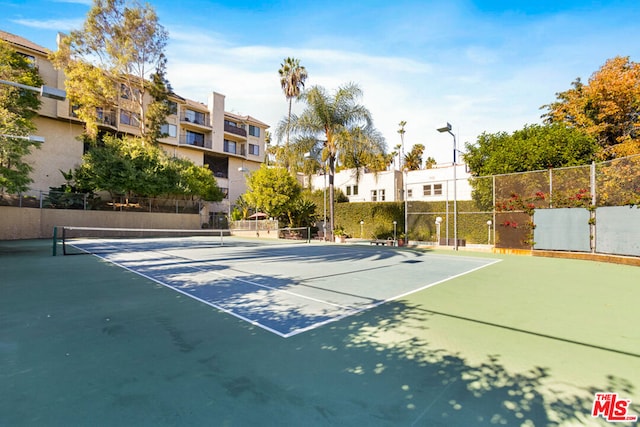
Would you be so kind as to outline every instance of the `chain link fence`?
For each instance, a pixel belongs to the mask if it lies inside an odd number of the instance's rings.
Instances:
[[[413,240],[452,245],[455,224],[460,245],[473,244],[491,244],[500,248],[531,249],[534,244],[533,233],[535,226],[533,219],[534,211],[542,209],[581,208],[591,211],[590,225],[595,226],[595,211],[600,207],[629,206],[640,205],[640,155],[628,157],[582,166],[473,178],[468,183],[472,188],[472,200],[448,200],[441,202],[409,202],[407,211],[409,238]],[[458,186],[465,184],[459,180]],[[451,181],[446,186],[453,186]]]
[[[10,206],[28,208],[90,210],[109,211],[144,212],[167,213],[180,213],[197,214],[201,212],[204,202],[197,200],[162,198],[130,197],[101,197],[94,194],[88,194],[52,191],[46,192],[40,191],[14,195],[12,194],[0,193],[0,206]]]

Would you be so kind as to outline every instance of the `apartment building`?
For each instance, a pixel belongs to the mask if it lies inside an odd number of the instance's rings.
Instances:
[[[405,192],[407,201],[445,201],[454,199],[453,172],[453,165],[445,164],[429,169],[410,171],[403,173],[397,170],[392,170],[373,173],[361,171],[359,175],[355,169],[342,170],[334,175],[334,187],[339,189],[348,197],[350,202],[386,202],[403,201]],[[456,168],[456,187],[455,191],[457,200],[471,200],[472,189],[469,183],[470,174],[466,169],[466,165],[460,163]],[[321,174],[312,176],[310,182],[308,177],[303,178],[305,185],[315,190],[324,188],[328,186],[328,178]]]
[[[164,130],[167,137],[160,140],[162,148],[172,155],[189,159],[197,165],[205,165],[211,169],[220,187],[226,194],[225,200],[209,207],[210,212],[228,213],[236,199],[246,190],[245,174],[258,169],[265,159],[267,124],[248,115],[233,114],[225,111],[225,95],[214,92],[208,95],[207,104],[170,94],[170,112]],[[31,175],[33,180],[30,193],[44,192],[65,182],[60,171],[68,171],[81,163],[85,145],[79,140],[84,130],[84,124],[77,117],[69,100],[61,101],[44,98],[36,121],[37,135],[45,138],[45,142],[38,149],[34,149],[28,158],[34,169]],[[47,86],[64,89],[65,76],[63,72],[55,69],[48,58],[49,50],[19,36],[0,31],[0,38],[8,42],[15,50],[29,58],[37,68]],[[99,127],[102,131],[123,134],[138,134],[138,115],[126,108],[126,94],[122,93],[123,103],[116,109],[98,109]]]

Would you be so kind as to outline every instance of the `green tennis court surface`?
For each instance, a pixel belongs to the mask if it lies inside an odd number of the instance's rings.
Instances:
[[[382,267],[392,260],[401,272],[382,279],[386,267],[352,275],[373,282],[371,288],[400,286],[431,261],[453,277],[452,265],[470,258],[501,262],[463,274],[438,284],[285,338],[143,276],[92,256],[52,257],[50,241],[0,242],[0,426],[211,426],[498,426],[612,426],[602,417],[590,417],[595,392],[614,392],[631,402],[629,413],[640,414],[640,316],[636,305],[640,299],[639,268],[584,261],[464,253],[381,250],[372,266]],[[326,245],[327,254],[316,255],[316,264],[325,266],[317,273],[306,263],[285,275],[278,266],[286,264],[285,254],[266,256],[259,267],[243,257],[241,248],[231,248],[218,272],[257,275],[273,278],[286,277],[285,286],[298,279],[307,285],[319,276],[323,287],[345,280],[344,266],[362,270],[362,261],[330,257],[344,249],[341,245]],[[223,262],[221,256],[184,262]],[[386,295],[367,295],[373,300],[384,300]],[[342,304],[352,301],[333,295]],[[167,269],[176,267],[172,256]],[[302,259],[302,252],[288,256]]]
[[[258,245],[257,241],[230,237],[220,244],[219,239],[199,238],[90,239],[75,241],[74,247],[90,253],[97,252],[101,258],[284,337],[288,337],[355,314],[362,311],[500,261],[484,258],[440,256],[417,251],[396,251],[386,248],[346,245],[311,245],[289,244]]]

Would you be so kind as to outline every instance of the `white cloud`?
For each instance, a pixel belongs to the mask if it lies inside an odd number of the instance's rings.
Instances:
[[[59,3],[79,4],[85,5],[88,6],[92,6],[93,4],[93,0],[53,0],[54,2]]]
[[[52,19],[48,20],[26,19],[20,19],[12,20],[13,23],[33,28],[46,30],[55,29],[59,31],[68,31],[80,29],[84,22],[84,18],[75,18],[73,19]]]

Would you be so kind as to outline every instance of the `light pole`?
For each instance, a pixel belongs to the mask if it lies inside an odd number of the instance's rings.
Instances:
[[[59,101],[64,101],[66,98],[66,91],[44,85],[39,87],[30,86],[14,82],[4,80],[0,80],[0,84],[4,84],[22,89],[29,90],[40,94],[40,96],[50,98]],[[4,135],[0,135],[3,137],[27,140],[31,142],[40,143],[45,143],[45,137],[36,136],[32,135],[26,136]]]
[[[488,243],[490,246],[491,242],[491,231],[492,221],[490,220],[487,221],[488,231]]]
[[[454,203],[454,250],[458,250],[457,227],[457,186],[456,179],[457,181],[456,170],[456,151],[457,153],[456,139],[455,135],[452,131],[452,125],[447,122],[445,126],[437,129],[438,132],[445,133],[449,133],[453,138],[453,181]]]
[[[435,221],[436,225],[436,230],[437,244],[440,245],[440,228],[442,220],[442,217],[437,216]]]
[[[44,137],[32,135],[26,136],[10,135],[0,134],[0,138],[1,137],[16,139],[20,139],[25,140],[36,143],[42,143],[46,142]]]
[[[407,191],[407,171],[404,156],[405,158],[404,138],[406,121],[401,121],[399,124],[400,128],[398,132],[401,138],[401,153],[400,166],[402,171],[403,183],[403,189],[404,213],[404,235],[408,242],[408,215],[407,208],[408,210]]]
[[[66,98],[66,92],[63,90],[43,85],[39,87],[30,86],[22,84],[4,80],[0,80],[0,83],[12,86],[19,88],[28,90],[39,93],[43,97],[50,98],[59,101],[64,101]]]
[[[396,239],[397,231],[397,221],[394,220],[393,222],[394,230],[394,243],[397,242],[397,237]]]

